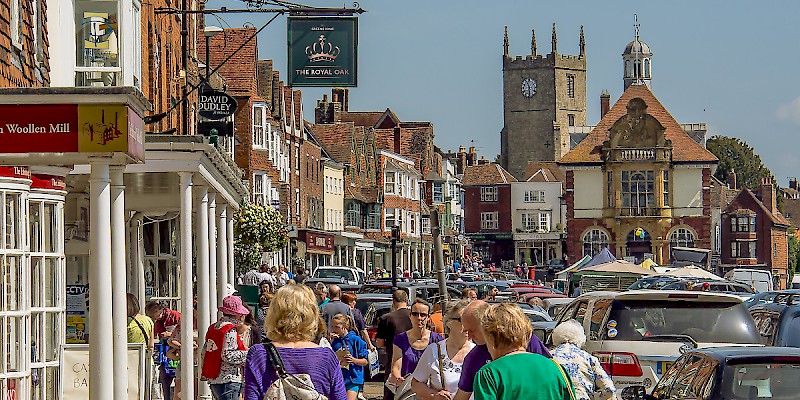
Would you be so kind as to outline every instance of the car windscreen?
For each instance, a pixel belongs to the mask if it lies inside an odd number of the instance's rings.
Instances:
[[[386,294],[392,294],[392,285],[365,285],[360,288],[358,293],[365,293]]]
[[[782,399],[800,399],[800,362],[795,361],[780,361],[780,356],[775,360],[767,360],[744,364],[726,365],[723,374],[721,393],[723,399],[759,399],[763,398]]]
[[[690,336],[695,342],[756,344],[760,343],[760,336],[752,318],[743,304],[730,302],[668,301],[646,300],[614,300],[604,331],[604,337],[613,340],[669,340],[671,335],[678,342],[681,336]]]
[[[343,278],[348,281],[357,281],[357,280],[353,271],[342,269],[324,269],[320,268],[315,271],[315,278]]]

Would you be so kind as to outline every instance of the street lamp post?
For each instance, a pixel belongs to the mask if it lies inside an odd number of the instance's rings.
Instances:
[[[399,226],[391,226],[391,240],[392,262],[392,268],[391,275],[392,285],[393,291],[398,289],[397,278],[397,250],[396,243],[400,236],[400,230]]]

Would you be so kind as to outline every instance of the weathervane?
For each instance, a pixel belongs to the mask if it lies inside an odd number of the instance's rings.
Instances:
[[[638,18],[637,14],[634,14],[634,23],[635,35],[635,39],[639,40],[639,31],[640,25],[638,22]]]

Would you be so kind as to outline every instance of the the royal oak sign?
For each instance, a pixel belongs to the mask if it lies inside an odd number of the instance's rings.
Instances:
[[[234,114],[237,108],[237,103],[235,99],[223,92],[219,91],[210,90],[201,92],[198,99],[198,114],[203,117],[210,120],[218,120],[223,119]]]
[[[309,87],[357,86],[357,44],[358,40],[357,17],[308,17],[290,16],[288,20],[288,57],[289,85]]]

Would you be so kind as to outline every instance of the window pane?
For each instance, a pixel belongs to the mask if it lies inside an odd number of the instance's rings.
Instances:
[[[41,279],[42,259],[34,256],[31,260],[30,289],[31,287],[31,307],[42,307],[41,292]]]
[[[58,285],[59,267],[58,269],[59,261],[57,258],[46,258],[44,264],[44,294],[45,300],[44,302],[46,307],[54,307],[58,305]]]
[[[22,346],[21,340],[24,334],[23,317],[6,317],[6,321],[5,354],[6,358],[5,362],[6,368],[6,372],[18,372],[22,370],[22,361],[19,356],[19,350]]]
[[[170,229],[170,221],[163,221],[158,224],[159,228],[159,246],[158,253],[163,254],[169,254],[171,234]]]
[[[76,38],[76,62],[78,67],[119,67],[119,38],[117,30],[118,25],[118,7],[116,1],[105,1],[77,0],[75,4]]]
[[[30,238],[29,240],[31,252],[41,252],[41,223],[40,202],[30,202],[29,209],[29,232]]]
[[[19,268],[19,259],[16,257],[7,256],[5,262],[0,271],[4,283],[5,297],[5,310],[18,310],[20,306],[20,292],[18,287],[20,274]]]
[[[43,224],[44,251],[54,253],[58,251],[58,223],[56,209],[56,204],[44,204],[44,212],[42,224]]]
[[[58,361],[60,341],[59,337],[60,327],[59,318],[57,313],[46,313],[45,316],[46,324],[44,332],[45,337],[44,352],[44,361]]]
[[[31,372],[31,400],[41,400],[47,398],[42,396],[42,385],[44,378],[44,368],[37,369],[33,369]],[[54,396],[49,398],[55,398]]]
[[[6,214],[5,229],[5,242],[6,248],[14,249],[19,248],[17,234],[17,226],[19,199],[19,195],[15,194],[6,193],[5,198],[5,210]]]
[[[43,361],[42,347],[41,334],[44,330],[42,325],[43,323],[43,313],[32,313],[31,318],[31,362],[36,363]]]
[[[46,378],[45,399],[56,399],[58,396],[58,392],[60,377],[59,367],[47,367],[46,370]]]

